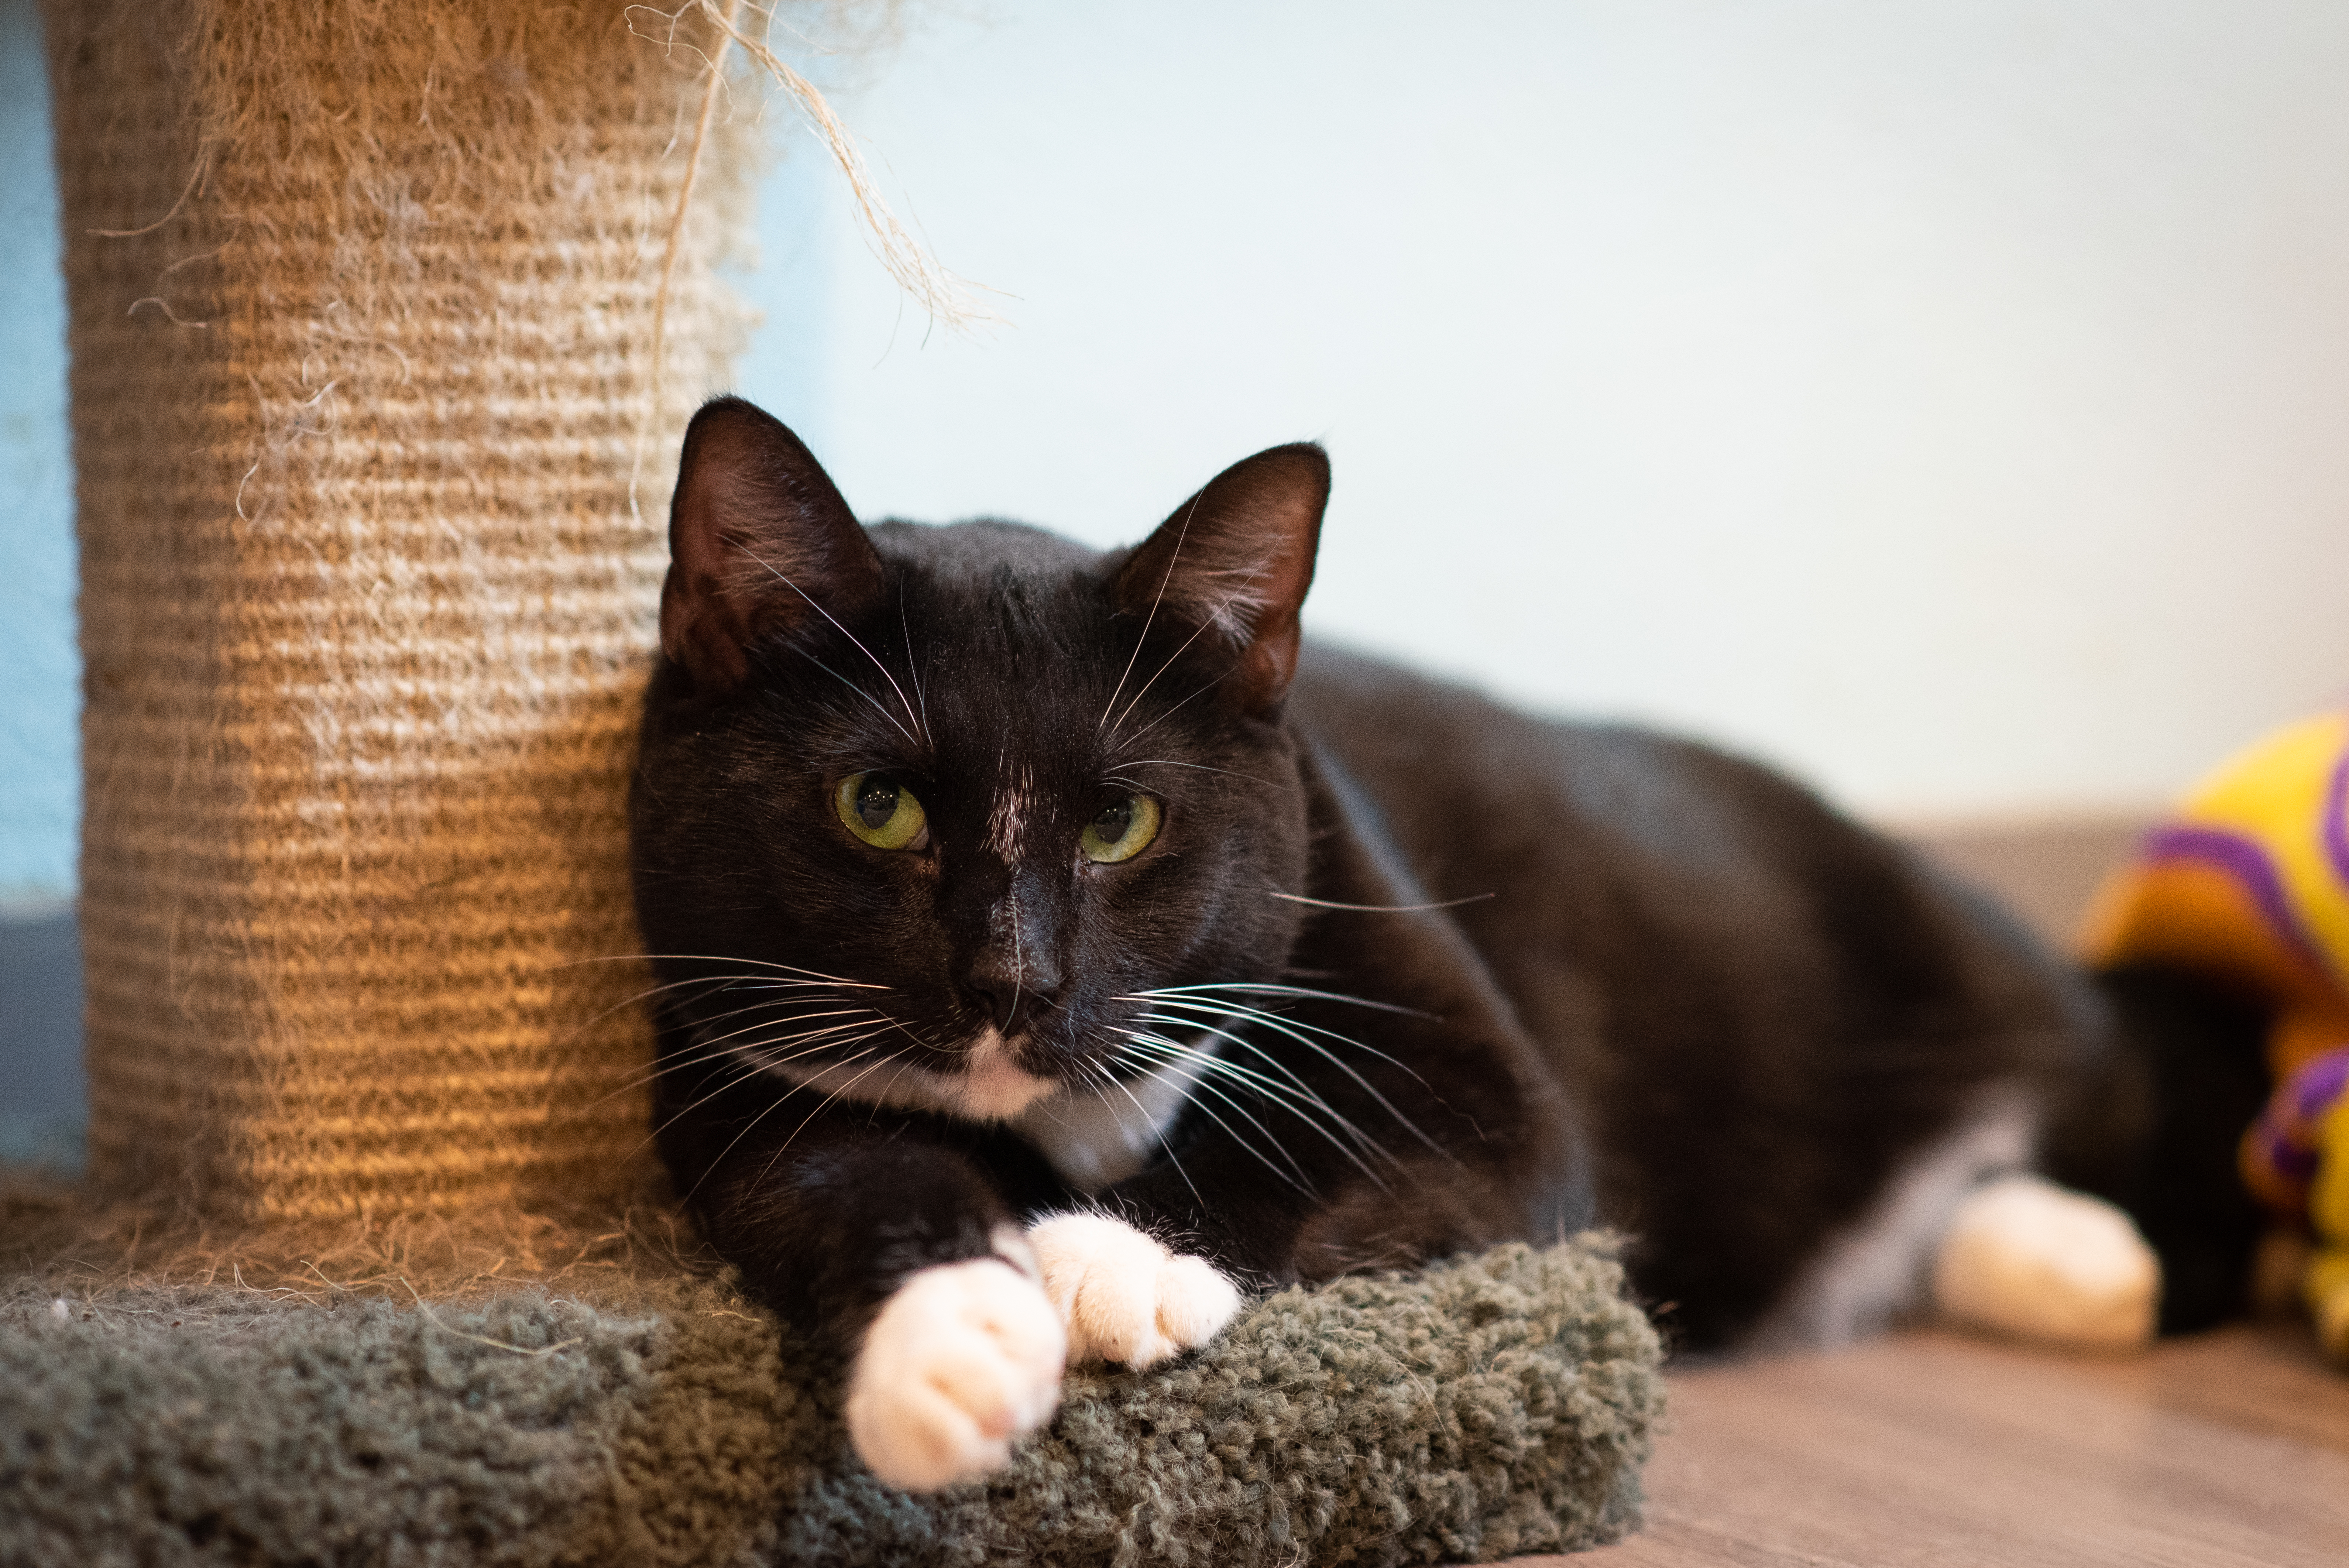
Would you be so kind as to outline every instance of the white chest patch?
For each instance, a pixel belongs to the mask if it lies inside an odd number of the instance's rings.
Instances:
[[[818,1096],[830,1096],[894,1108],[924,1110],[972,1121],[1007,1123],[1035,1145],[1064,1179],[1088,1196],[1143,1169],[1165,1131],[1184,1107],[1206,1069],[1189,1060],[1169,1064],[1113,1089],[1075,1088],[1029,1074],[1014,1063],[999,1034],[990,1027],[971,1045],[966,1072],[952,1075],[895,1061],[877,1066],[861,1062],[814,1067],[781,1063],[764,1069]],[[1213,1035],[1193,1041],[1192,1049],[1213,1054]]]
[[[960,1075],[943,1074],[895,1060],[877,1065],[854,1063],[812,1068],[781,1063],[766,1068],[804,1089],[872,1105],[924,1110],[979,1122],[1010,1120],[1060,1087],[1053,1081],[1030,1075],[1017,1065],[999,1034],[990,1025],[969,1048],[967,1069]]]
[[[1142,1170],[1206,1069],[1182,1061],[1125,1084],[1123,1089],[1069,1088],[1031,1106],[1011,1125],[1043,1153],[1056,1170],[1076,1189],[1090,1195]],[[1193,1048],[1212,1051],[1214,1040],[1209,1036]]]

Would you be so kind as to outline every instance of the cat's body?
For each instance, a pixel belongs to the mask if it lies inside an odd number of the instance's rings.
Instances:
[[[1309,658],[1291,700],[1297,722],[1376,806],[1376,822],[1431,901],[1470,900],[1441,914],[1464,934],[1581,1116],[1594,1156],[1596,1218],[1633,1238],[1633,1276],[1682,1345],[1712,1348],[1765,1339],[1838,1342],[1914,1303],[1927,1247],[1961,1191],[1985,1170],[2026,1167],[2050,1108],[2106,1048],[2085,979],[2048,959],[1998,911],[1946,881],[1913,854],[1855,826],[1780,775],[1717,751],[1633,729],[1538,722],[1462,691],[1364,660]],[[1954,1162],[1921,1227],[1881,1212],[1896,1179],[1947,1152]],[[1376,954],[1382,916],[1324,916],[1336,942]],[[1868,1258],[1834,1256],[1834,1242],[1860,1238],[1873,1221],[1894,1220]]]
[[[1995,911],[1771,773],[1704,748],[1627,730],[1544,723],[1369,660],[1299,652],[1295,614],[1309,580],[1328,471],[1315,448],[1278,448],[1221,475],[1136,550],[1103,556],[1013,524],[859,529],[804,448],[747,404],[716,403],[689,435],[672,529],[674,562],[633,810],[639,911],[662,981],[661,1148],[708,1233],[759,1295],[858,1356],[850,1424],[876,1469],[918,1485],[981,1469],[1051,1407],[1062,1350],[1145,1362],[1211,1335],[1249,1289],[1609,1224],[1629,1233],[1635,1284],[1688,1347],[1833,1341],[1916,1303],[1953,1213],[1985,1177],[2038,1163],[2122,1196],[2146,1158],[2143,1076],[2093,985],[2041,952]],[[2138,1334],[2152,1303],[2117,1216],[2089,1241],[2019,1242],[2119,1260],[2084,1286]]]

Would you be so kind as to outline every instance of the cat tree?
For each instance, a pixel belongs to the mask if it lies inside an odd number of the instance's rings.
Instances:
[[[721,1279],[592,1231],[554,1268],[455,1244],[440,1301],[398,1247],[331,1276],[311,1242],[419,1210],[496,1217],[606,1189],[647,1130],[623,809],[637,691],[654,645],[673,453],[691,408],[719,385],[745,324],[711,274],[744,212],[754,117],[726,112],[725,44],[791,90],[848,173],[884,262],[934,315],[954,315],[954,288],[874,203],[842,127],[720,0],[688,0],[677,16],[607,0],[47,0],[69,314],[86,692],[82,888],[94,1193],[0,1199],[0,1241],[20,1272],[0,1275],[0,1469],[24,1506],[0,1510],[0,1560],[286,1563],[409,1556],[440,1562],[973,1563],[1012,1552],[1039,1562],[1422,1561],[1594,1544],[1633,1528],[1659,1389],[1657,1341],[1601,1243],[1506,1249],[1407,1280],[1350,1280],[1258,1303],[1203,1355],[1176,1368],[1074,1375],[1059,1420],[1000,1479],[911,1501],[865,1473],[838,1424],[835,1353],[796,1341]],[[86,1215],[108,1193],[171,1197],[163,1262],[138,1250],[152,1203]],[[236,1245],[278,1237],[267,1289],[238,1270]]]
[[[83,888],[92,1170],[109,1186],[170,1183],[208,1213],[257,1219],[472,1204],[602,1182],[644,1135],[645,1028],[628,904],[623,811],[636,691],[653,644],[673,453],[685,418],[723,379],[744,324],[710,270],[744,209],[746,135],[714,107],[709,18],[538,0],[172,0],[141,5],[50,3],[48,16],[66,244],[86,681]]]

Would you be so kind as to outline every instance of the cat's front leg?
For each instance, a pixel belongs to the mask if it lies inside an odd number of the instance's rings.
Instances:
[[[2122,1352],[2143,1350],[2155,1337],[2162,1282],[2161,1262],[2126,1212],[2103,1199],[2064,1189],[2034,1174],[2013,1173],[1984,1182],[1961,1200],[1937,1248],[1930,1276],[1934,1304],[1944,1317],[1975,1327],[2068,1348]]]
[[[984,1134],[924,1117],[876,1118],[870,1107],[828,1110],[771,1134],[755,1096],[731,1102],[721,1094],[704,1106],[708,1120],[672,1119],[670,1162],[691,1189],[697,1218],[719,1252],[740,1270],[746,1289],[804,1332],[836,1345],[849,1364],[844,1418],[856,1451],[874,1474],[890,1484],[924,1490],[983,1475],[1007,1462],[1010,1441],[1047,1421],[1058,1406],[1067,1335],[1006,1194],[1034,1201],[1039,1191]]]
[[[849,1383],[844,1419],[859,1456],[880,1480],[909,1490],[926,1490],[985,1474],[1008,1463],[1009,1440],[1045,1423],[1057,1407],[1068,1347],[1061,1314],[1045,1294],[1028,1245],[1014,1227],[999,1228],[992,1257],[936,1265],[914,1272],[885,1300],[864,1334]]]
[[[1230,1322],[1242,1303],[1237,1284],[1206,1258],[1178,1252],[1144,1231],[1104,1212],[1076,1211],[1050,1214],[1032,1224],[1027,1234],[1041,1274],[1043,1289],[1066,1328],[1071,1362],[1112,1361],[1141,1368],[1206,1344]]]

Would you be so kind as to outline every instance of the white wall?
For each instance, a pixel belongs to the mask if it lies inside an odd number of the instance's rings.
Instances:
[[[947,261],[1004,291],[1012,326],[975,343],[925,331],[862,249],[837,183],[802,140],[765,192],[766,265],[745,281],[771,317],[740,384],[805,431],[867,514],[1021,515],[1107,543],[1136,535],[1215,469],[1263,444],[1313,434],[1331,444],[1339,482],[1312,623],[1560,711],[1639,713],[1719,734],[1786,760],[1871,811],[1960,815],[2149,805],[2263,726],[2349,691],[2349,5],[2276,0],[1637,0],[1449,5],[960,0],[838,101]],[[0,895],[69,890],[77,775],[61,295],[35,7],[0,4]]]
[[[866,515],[1018,515],[1104,544],[1136,536],[1214,470],[1256,448],[1305,435],[1329,442],[1338,483],[1309,624],[1559,711],[1642,714],[1759,748],[1873,812],[1957,815],[2131,807],[2158,800],[2262,727],[2349,691],[2349,6],[2268,0],[1646,0],[1427,5],[989,0],[980,14],[930,17],[869,88],[837,100],[948,265],[1005,291],[1013,326],[976,342],[929,332],[866,257],[838,187],[803,140],[767,192],[768,264],[750,282],[774,312],[740,385],[804,431]]]

